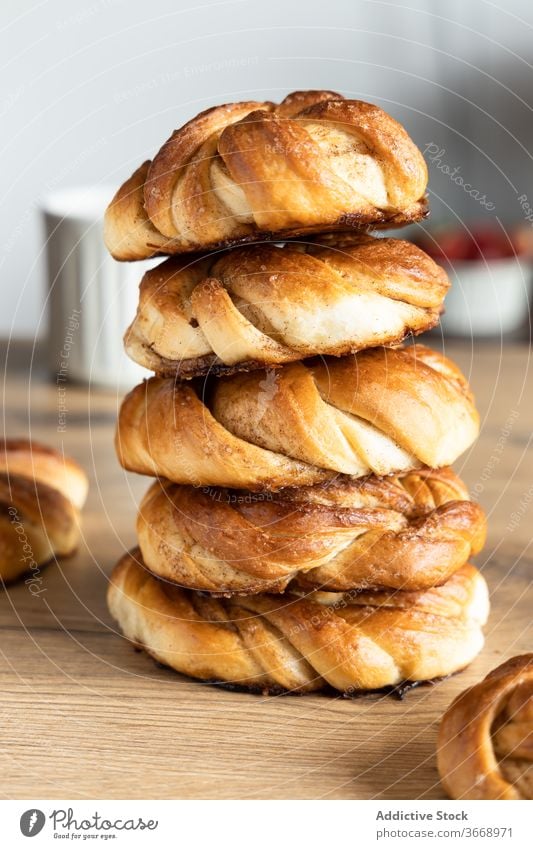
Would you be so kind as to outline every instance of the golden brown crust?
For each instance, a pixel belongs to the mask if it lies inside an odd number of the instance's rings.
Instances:
[[[7,583],[45,563],[54,557],[67,556],[75,550],[79,539],[79,511],[85,500],[87,489],[87,479],[82,469],[72,460],[41,444],[21,439],[5,439],[0,444],[0,578]]]
[[[184,182],[191,190],[180,197],[193,217],[198,206],[208,207],[214,221],[212,226],[216,227],[217,219],[223,217],[225,210],[212,190],[209,176],[213,159],[216,155],[217,139],[227,127],[245,117],[264,104],[252,101],[225,105],[207,109],[175,131],[162,147],[150,165],[144,188],[144,204],[146,212],[153,225],[162,233],[173,238],[182,236],[175,229],[172,200],[179,184]],[[238,230],[237,235],[245,235],[251,231],[249,227],[244,230]],[[274,104],[264,103],[265,109],[271,108]]]
[[[206,110],[173,133],[151,163],[146,164],[117,193],[106,213],[105,240],[115,259],[130,260],[166,253],[201,251],[258,239],[279,239],[319,232],[365,228],[369,226],[396,226],[420,219],[428,213],[426,199],[427,169],[422,156],[401,125],[376,106],[359,101],[349,101],[332,92],[307,92],[290,94],[280,105],[254,102],[229,104]]]
[[[116,440],[117,453],[122,466],[130,471],[166,478],[176,483],[251,489],[270,489],[319,483],[343,473],[358,478],[370,474],[383,475],[415,469],[424,465],[436,468],[452,464],[477,436],[479,420],[466,379],[451,361],[419,344],[405,349],[374,348],[349,357],[289,364],[269,373],[259,371],[216,380],[212,386],[196,387],[169,379],[152,378],[134,389],[125,399],[120,410]],[[204,392],[204,404],[198,392]]]
[[[138,549],[122,558],[112,574],[108,594],[108,607],[125,635],[159,661],[183,673],[200,679],[236,684],[244,687],[306,692],[330,686],[344,692],[378,689],[405,681],[425,680],[453,673],[470,663],[483,646],[482,627],[488,615],[488,595],[485,581],[473,566],[465,565],[441,587],[418,593],[356,592],[348,594],[313,593],[305,597],[288,594],[281,596],[262,595],[227,599],[208,597],[170,585],[153,577],[144,566]]]
[[[23,475],[47,484],[53,488],[58,490],[80,510],[83,506],[87,497],[88,487],[88,482],[86,474],[76,461],[48,446],[33,440],[8,438],[0,440],[0,471]]]
[[[162,481],[153,483],[143,499],[137,521],[137,535],[144,562],[155,575],[185,587],[223,595],[283,592],[291,580],[301,587],[341,591],[357,588],[391,588],[413,591],[441,584],[484,545],[486,529],[482,508],[468,500],[468,493],[462,481],[449,469],[434,470],[426,469],[394,478],[365,478],[275,493],[181,486]]]
[[[145,161],[120,187],[110,202],[104,218],[104,240],[111,254],[117,259],[125,261],[132,261],[162,254],[175,252],[173,242],[158,232],[144,211],[144,185],[151,162]]]
[[[235,249],[221,255],[191,259],[173,258],[143,275],[137,316],[125,335],[126,352],[135,361],[158,374],[188,378],[208,373],[223,374],[289,362],[316,355],[344,355],[370,347],[399,343],[407,334],[423,332],[436,324],[449,286],[445,272],[418,248],[408,242],[360,235],[304,244],[288,243],[282,248],[267,244]]]
[[[533,653],[508,659],[480,682],[462,693],[448,708],[441,721],[438,742],[438,768],[443,786],[450,797],[456,799],[499,799],[516,800],[533,798]]]

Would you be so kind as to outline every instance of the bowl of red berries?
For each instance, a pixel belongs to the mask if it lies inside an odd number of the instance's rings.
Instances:
[[[526,324],[529,315],[531,268],[533,252],[533,229],[530,233],[524,228],[515,228],[509,232],[500,227],[483,224],[460,228],[435,229],[418,240],[421,247],[437,262],[446,269],[452,285],[445,301],[445,309],[441,322],[444,332],[451,335],[470,336],[496,336],[516,331]]]

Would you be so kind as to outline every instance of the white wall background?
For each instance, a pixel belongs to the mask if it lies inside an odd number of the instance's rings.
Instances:
[[[422,149],[431,141],[446,151],[444,159],[496,204],[494,214],[506,222],[520,220],[519,194],[533,198],[533,64],[533,7],[530,0],[449,0],[445,3],[422,0],[199,0],[2,0],[0,34],[0,104],[2,161],[0,270],[2,286],[0,335],[32,336],[45,330],[41,317],[44,288],[42,238],[38,210],[42,197],[52,189],[87,183],[118,184],[142,160],[153,154],[171,131],[198,111],[219,102],[256,98],[276,99],[296,88],[331,88],[352,97],[376,101],[404,123]],[[455,217],[477,219],[488,213],[443,174],[430,165],[433,218]]]

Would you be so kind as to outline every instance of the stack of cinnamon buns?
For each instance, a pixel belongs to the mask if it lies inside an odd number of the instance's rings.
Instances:
[[[155,478],[141,505],[137,522],[138,547],[123,557],[111,575],[109,607],[125,635],[161,662],[195,678],[265,691],[312,691],[328,686],[347,693],[442,677],[467,665],[481,649],[489,599],[483,577],[467,560],[484,545],[486,518],[450,465],[474,442],[480,422],[466,378],[449,359],[422,345],[401,342],[436,325],[449,283],[443,270],[418,248],[402,240],[369,235],[369,231],[414,222],[425,216],[427,172],[423,158],[403,128],[378,107],[322,90],[290,94],[281,104],[245,102],[209,109],[172,134],[152,161],[144,163],[120,189],[106,212],[106,243],[119,261],[172,255],[142,278],[138,312],[124,339],[129,356],[155,373],[125,398],[119,416],[115,446],[123,468]]]

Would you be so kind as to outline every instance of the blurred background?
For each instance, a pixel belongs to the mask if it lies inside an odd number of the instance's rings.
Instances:
[[[196,3],[180,0],[2,0],[1,96],[3,185],[1,211],[3,308],[0,312],[0,337],[32,340],[45,337],[49,323],[45,306],[48,285],[42,207],[65,215],[64,209],[76,205],[76,194],[57,195],[59,190],[91,186],[95,210],[140,162],[154,154],[172,130],[209,105],[240,99],[279,99],[295,88],[327,88],[377,103],[403,123],[425,154],[430,176],[431,219],[407,233],[449,264],[458,281],[456,303],[450,304],[443,332],[479,336],[511,333],[527,339],[530,241],[533,230],[533,13],[530,0],[469,0],[385,2],[378,0],[309,0],[294,3],[286,0],[222,0]],[[134,313],[137,284],[129,282],[132,296],[117,311]],[[86,229],[93,227],[88,209],[83,210]],[[138,281],[139,268],[128,271]]]

